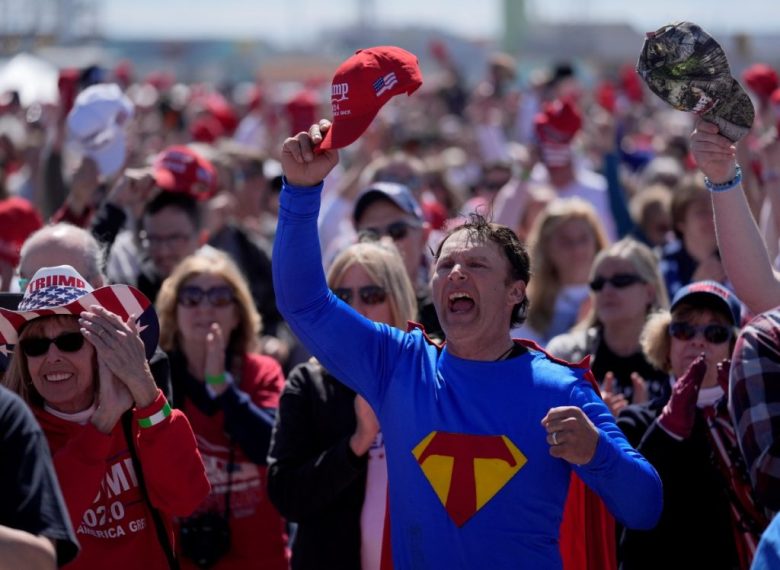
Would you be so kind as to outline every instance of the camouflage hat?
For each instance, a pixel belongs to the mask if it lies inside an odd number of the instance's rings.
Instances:
[[[720,45],[698,25],[688,22],[681,22],[647,33],[644,45],[637,64],[637,71],[654,93],[677,109],[692,112],[717,125],[721,134],[735,142],[747,134],[753,124],[754,112],[752,102],[737,80],[732,77],[726,56]]]

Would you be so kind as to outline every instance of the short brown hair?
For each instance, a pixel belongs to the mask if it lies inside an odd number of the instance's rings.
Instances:
[[[447,239],[456,233],[463,231],[469,232],[469,236],[484,241],[491,241],[499,246],[507,258],[510,268],[510,274],[507,278],[515,281],[520,280],[527,285],[531,279],[530,260],[527,250],[514,232],[506,226],[490,222],[483,216],[477,213],[472,213],[468,222],[449,231],[441,241],[434,255],[435,260],[439,259],[443,246]],[[525,320],[529,303],[527,293],[522,302],[515,305],[511,314],[510,327],[520,326]]]

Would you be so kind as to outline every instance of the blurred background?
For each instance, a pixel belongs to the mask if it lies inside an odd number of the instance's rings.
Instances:
[[[398,0],[381,3],[371,0],[349,0],[280,2],[233,0],[4,0],[0,2],[0,54],[6,61],[21,53],[32,54],[57,68],[99,66],[110,71],[126,59],[132,62],[134,79],[161,72],[183,82],[207,81],[224,84],[261,79],[272,81],[299,81],[322,76],[327,80],[340,61],[360,47],[385,44],[399,45],[419,55],[424,72],[432,67],[431,41],[442,42],[468,80],[477,80],[488,54],[499,49],[519,58],[518,82],[528,81],[533,72],[551,62],[568,60],[578,68],[580,79],[586,82],[627,62],[635,62],[645,32],[676,20],[696,21],[720,40],[737,70],[755,59],[772,64],[780,57],[780,4],[758,0],[746,0],[741,2],[656,0],[652,2],[625,2],[617,0],[485,0],[477,4],[458,0]]]

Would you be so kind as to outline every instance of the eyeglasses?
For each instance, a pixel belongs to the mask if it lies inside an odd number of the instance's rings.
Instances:
[[[364,240],[373,241],[379,240],[382,236],[389,236],[394,241],[398,241],[404,239],[408,234],[410,230],[420,228],[421,224],[416,224],[406,221],[399,221],[390,224],[383,228],[365,228],[359,232],[359,237],[362,242]]]
[[[696,334],[701,332],[707,342],[714,344],[721,344],[730,340],[733,331],[730,327],[719,324],[712,324],[697,326],[692,325],[686,322],[672,322],[669,326],[669,332],[672,337],[679,340],[686,341],[694,338]]]
[[[158,235],[141,232],[140,237],[141,243],[145,248],[166,246],[171,247],[179,247],[194,236],[182,233],[177,233],[166,235]]]
[[[225,307],[233,303],[235,299],[232,289],[228,286],[219,286],[210,288],[206,290],[196,286],[185,286],[180,289],[177,298],[179,304],[185,307],[191,308],[201,305],[205,298],[212,307],[218,308]]]
[[[383,303],[386,299],[387,293],[384,288],[376,285],[368,285],[357,288],[357,292],[364,304],[369,305],[375,305]],[[356,290],[349,288],[335,288],[331,290],[337,297],[346,303],[351,305]]]
[[[590,288],[595,292],[601,291],[608,282],[612,287],[620,289],[626,288],[637,283],[641,283],[645,282],[643,278],[638,275],[624,273],[626,274],[616,274],[608,278],[600,276],[593,279],[589,284]]]
[[[60,351],[71,353],[79,351],[84,345],[85,340],[80,332],[70,332],[64,333],[54,338],[42,337],[30,337],[22,339],[19,343],[22,350],[27,357],[37,357],[46,354],[53,343]]]

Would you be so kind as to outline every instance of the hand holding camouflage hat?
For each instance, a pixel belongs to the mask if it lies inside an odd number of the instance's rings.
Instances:
[[[647,34],[643,49],[637,64],[637,71],[654,93],[677,109],[692,112],[717,125],[720,133],[735,143],[747,133],[753,124],[754,112],[752,102],[737,80],[732,77],[726,56],[721,46],[698,25],[688,22],[683,22],[673,25],[668,25]]]

